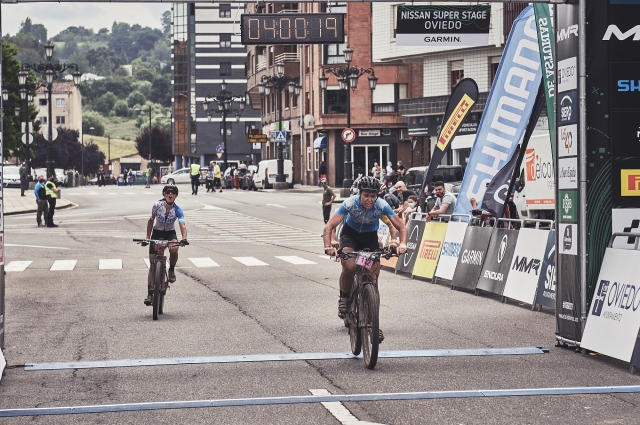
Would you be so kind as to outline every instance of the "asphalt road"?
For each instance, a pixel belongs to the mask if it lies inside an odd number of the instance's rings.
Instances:
[[[628,374],[628,365],[600,356],[583,356],[570,349],[554,346],[555,321],[552,311],[532,312],[528,305],[501,304],[498,297],[480,296],[386,271],[381,272],[381,324],[386,338],[380,350],[409,350],[522,347],[534,345],[550,349],[548,354],[495,356],[381,358],[375,370],[367,370],[361,359],[275,361],[30,371],[22,365],[35,363],[215,356],[312,353],[348,353],[348,335],[337,315],[339,264],[322,257],[320,194],[230,191],[192,196],[188,187],[183,185],[177,202],[185,211],[191,245],[181,249],[176,279],[166,298],[165,313],[155,322],[142,302],[146,292],[146,251],[130,239],[144,236],[147,218],[153,201],[160,198],[159,187],[148,189],[141,187],[68,189],[64,194],[80,207],[56,213],[57,229],[36,228],[33,215],[5,217],[7,267],[19,269],[17,261],[31,261],[23,271],[7,271],[6,354],[9,367],[0,383],[0,409],[308,396],[311,390],[325,390],[335,395],[619,385],[640,385],[639,377]],[[584,395],[469,397],[422,400],[347,402],[337,406],[307,403],[168,409],[54,416],[3,418],[2,424],[41,423],[81,424],[88,423],[193,423],[338,424],[356,420],[387,424],[537,424],[559,422],[565,424],[640,424],[639,394]],[[217,267],[196,267],[204,259]],[[265,264],[250,267],[242,263],[257,260]],[[56,264],[73,270],[50,270]],[[302,259],[313,264],[291,264]],[[115,264],[115,269],[100,268]]]

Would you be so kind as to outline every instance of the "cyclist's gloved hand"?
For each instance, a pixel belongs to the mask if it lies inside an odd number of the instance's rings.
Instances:
[[[144,246],[142,247],[149,245],[149,242],[143,241],[139,243],[142,245],[140,246]]]
[[[189,241],[188,243],[187,239],[182,239],[180,242],[181,245],[184,246],[189,245]]]
[[[407,248],[405,244],[400,244],[397,249],[397,254],[399,255],[403,254],[407,252]]]

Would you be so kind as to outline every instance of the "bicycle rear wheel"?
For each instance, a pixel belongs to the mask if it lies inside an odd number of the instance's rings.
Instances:
[[[154,281],[153,300],[152,304],[153,308],[153,320],[158,320],[158,312],[160,304],[160,300],[161,296],[160,291],[164,278],[164,265],[159,262],[155,263],[154,277]]]
[[[358,292],[355,290],[357,283],[353,282],[354,287],[349,302],[347,319],[349,324],[349,332],[351,348],[352,353],[356,356],[360,354],[362,346],[362,333],[360,328],[358,319],[359,315],[358,308],[359,303],[358,300]]]
[[[376,365],[378,357],[379,341],[379,314],[375,286],[372,284],[366,284],[363,289],[362,312],[361,317],[363,346],[363,355],[365,363],[368,369],[373,369]]]

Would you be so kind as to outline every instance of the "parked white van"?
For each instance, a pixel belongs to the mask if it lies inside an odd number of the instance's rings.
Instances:
[[[277,159],[262,160],[258,164],[258,169],[253,178],[256,188],[261,189],[269,189],[273,188],[273,183],[275,182],[277,173]],[[286,182],[290,188],[293,188],[293,164],[291,160],[283,160],[283,171],[285,175]]]

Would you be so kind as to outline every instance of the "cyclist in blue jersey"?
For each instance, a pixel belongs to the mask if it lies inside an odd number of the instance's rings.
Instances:
[[[326,225],[323,234],[325,253],[332,256],[336,254],[336,249],[331,244],[331,236],[335,228],[344,220],[344,223],[340,237],[340,246],[344,252],[351,252],[366,249],[373,251],[379,248],[377,233],[381,217],[386,216],[400,233],[400,244],[397,248],[397,253],[402,254],[406,252],[407,232],[405,225],[402,219],[394,213],[387,202],[377,196],[380,189],[380,182],[373,177],[365,176],[358,183],[358,195],[347,198],[334,214]],[[338,315],[341,319],[346,316],[348,300],[356,269],[355,258],[342,261],[342,272],[340,278],[340,293]],[[373,271],[377,277],[379,273],[379,265]]]
[[[177,221],[179,225],[182,238],[180,246],[184,246],[187,242],[187,230],[183,211],[175,202],[179,192],[177,186],[173,185],[165,185],[162,192],[164,198],[153,204],[151,216],[147,224],[147,230],[146,239],[151,239],[173,241],[177,241],[177,236],[175,228],[175,222]],[[168,247],[170,253],[169,260],[168,282],[174,283],[176,279],[175,268],[178,258],[178,245]],[[145,305],[151,305],[152,299],[153,278],[150,267],[148,275],[148,296],[145,300]],[[149,258],[150,264],[153,264],[155,253],[155,244],[151,243],[149,249]]]

